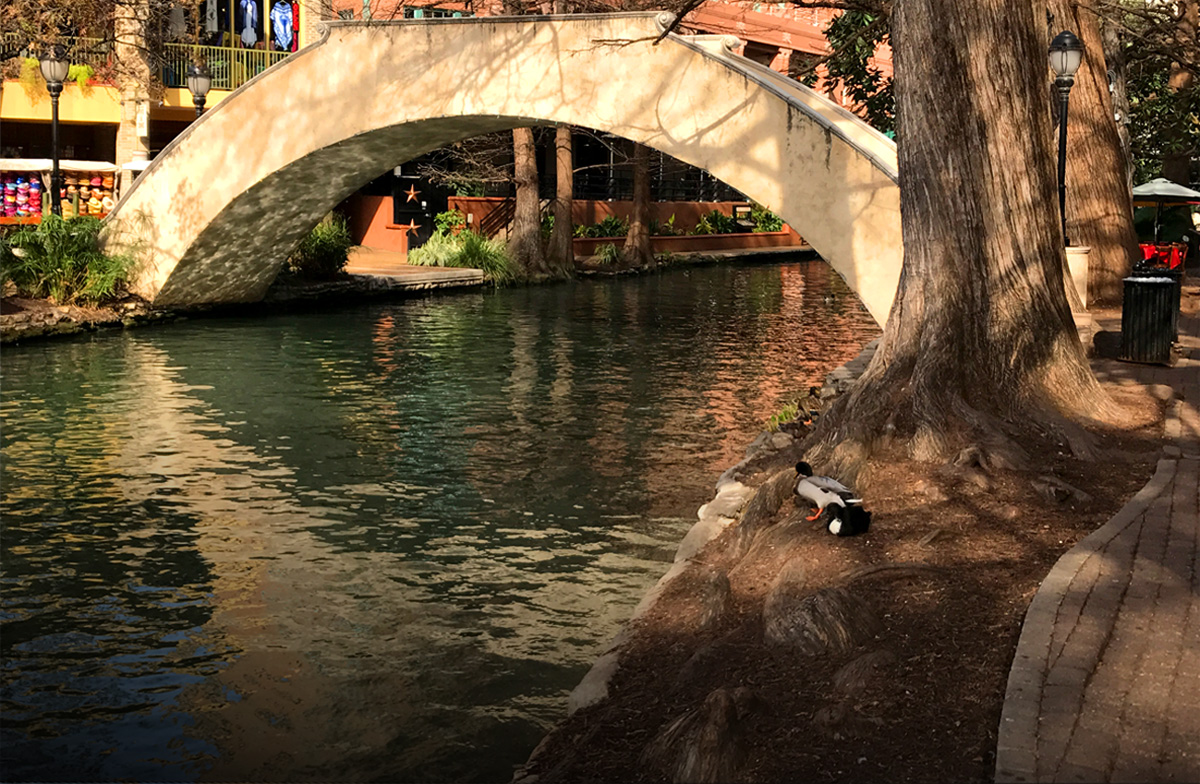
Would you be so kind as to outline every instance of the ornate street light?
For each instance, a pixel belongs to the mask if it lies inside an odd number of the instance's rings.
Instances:
[[[1066,190],[1065,179],[1066,161],[1067,122],[1070,91],[1074,83],[1074,77],[1082,62],[1084,47],[1079,38],[1070,31],[1062,31],[1052,41],[1049,48],[1050,65],[1056,76],[1055,83],[1060,98],[1058,168],[1060,213],[1065,244],[1070,245],[1067,239],[1065,210]]]
[[[187,86],[193,97],[197,119],[202,115],[206,101],[206,97],[211,87],[212,77],[204,65],[194,64],[188,68],[186,80]]]
[[[54,45],[47,48],[40,60],[40,70],[45,80],[51,99],[52,116],[51,121],[52,170],[51,179],[51,208],[53,213],[61,217],[62,213],[61,200],[61,175],[59,167],[58,112],[59,97],[63,89],[63,85],[69,73],[70,62],[67,58],[65,48],[60,45]]]

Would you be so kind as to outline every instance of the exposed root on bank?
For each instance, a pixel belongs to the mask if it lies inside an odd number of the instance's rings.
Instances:
[[[913,354],[897,357],[888,350],[887,336],[860,380],[830,408],[803,444],[807,460],[846,482],[862,484],[862,474],[872,457],[900,455],[921,463],[952,463],[960,468],[974,467],[986,474],[1030,468],[1030,445],[1061,444],[1080,460],[1096,460],[1096,438],[1086,427],[1119,423],[1122,414],[1088,369],[1077,341],[1059,340],[1043,367],[1020,376],[1013,372],[989,378],[996,371],[984,362],[972,369],[945,357]]]

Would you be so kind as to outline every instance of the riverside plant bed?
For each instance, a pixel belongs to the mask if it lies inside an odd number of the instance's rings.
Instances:
[[[776,263],[818,260],[819,256],[810,247],[800,247],[757,249],[747,249],[711,252],[664,253],[656,255],[654,264],[634,267],[627,267],[602,261],[599,256],[579,256],[576,260],[576,272],[580,277],[632,275],[663,271],[681,267],[702,266],[720,262],[755,263]]]
[[[9,343],[111,329],[177,321],[193,316],[256,312],[341,303],[366,297],[387,296],[428,292],[436,289],[483,285],[483,280],[409,281],[370,275],[353,275],[344,273],[328,279],[316,280],[281,275],[260,302],[196,307],[172,310],[154,308],[139,297],[129,295],[118,301],[93,306],[57,305],[49,300],[14,296],[5,296],[0,307],[0,343]]]
[[[48,300],[6,295],[0,302],[0,343],[8,344],[31,339],[78,334],[88,332],[182,319],[181,314],[153,308],[142,299],[130,296],[116,302],[93,306],[57,305]]]
[[[756,491],[722,532],[702,548],[620,635],[610,658],[619,661],[604,698],[573,713],[545,739],[515,780],[528,782],[617,781],[991,781],[996,738],[1008,672],[1026,609],[1040,582],[1060,555],[1111,517],[1151,476],[1161,449],[1164,387],[1110,386],[1108,392],[1127,414],[1123,428],[1098,431],[1100,461],[1077,461],[1065,446],[1030,451],[1030,471],[988,470],[968,460],[957,468],[877,457],[862,472],[858,486],[874,519],[869,533],[837,539],[807,520],[790,495],[799,443],[783,440],[746,463],[736,478]]]

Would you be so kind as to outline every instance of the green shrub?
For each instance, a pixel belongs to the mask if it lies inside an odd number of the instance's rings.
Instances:
[[[609,215],[601,221],[589,227],[585,231],[584,236],[593,238],[612,237],[624,237],[628,232],[628,223],[620,218]]]
[[[80,89],[83,96],[87,97],[91,95],[92,88],[89,81],[95,76],[95,70],[90,65],[84,64],[73,64],[69,66],[67,82],[75,82]]]
[[[675,216],[673,213],[666,222],[661,223],[656,220],[651,220],[649,224],[649,231],[652,236],[681,236],[684,232],[675,225]]]
[[[516,270],[503,241],[492,238],[487,238],[475,232],[466,231],[459,234],[460,246],[457,266],[481,269],[495,284],[508,284],[517,278]]]
[[[0,282],[12,281],[23,294],[34,297],[47,297],[60,304],[79,302],[97,303],[111,298],[120,292],[135,266],[135,259],[129,254],[107,255],[100,248],[101,220],[89,216],[68,220],[51,214],[44,217],[40,225],[23,227],[0,241]]]
[[[799,413],[799,404],[796,400],[786,404],[766,422],[767,429],[773,432],[777,431],[782,424],[795,420]]]
[[[482,182],[468,178],[451,177],[447,183],[454,191],[456,196],[463,197],[482,197],[486,195],[486,188]]]
[[[457,209],[452,209],[437,214],[434,218],[435,228],[435,233],[443,235],[452,235],[457,233],[466,227],[466,215]]]
[[[751,214],[751,219],[754,224],[753,232],[777,232],[782,231],[783,226],[783,222],[780,217],[759,204],[756,203],[752,205]]]
[[[595,254],[600,263],[611,265],[617,265],[622,261],[623,257],[620,249],[614,243],[607,243],[596,247]]]
[[[735,218],[726,215],[715,209],[701,217],[691,234],[699,235],[738,233],[742,231]]]
[[[495,283],[499,285],[510,283],[517,278],[516,270],[502,241],[486,238],[474,231],[462,231],[454,236],[435,233],[427,242],[408,252],[408,263],[417,266],[459,267],[480,269]]]
[[[457,266],[452,263],[458,253],[458,244],[454,238],[446,234],[434,233],[426,242],[419,247],[410,249],[407,254],[407,264],[421,266]]]
[[[555,221],[555,216],[551,213],[547,213],[542,216],[540,229],[543,241],[548,240],[552,234]]]
[[[289,270],[296,274],[308,277],[332,277],[343,270],[347,261],[349,250],[353,243],[347,222],[344,216],[334,214],[317,224],[292,253],[287,261]]]

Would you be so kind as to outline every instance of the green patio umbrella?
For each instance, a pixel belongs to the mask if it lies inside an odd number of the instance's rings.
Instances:
[[[1160,232],[1160,216],[1163,205],[1176,205],[1200,202],[1200,192],[1190,189],[1164,178],[1157,178],[1133,188],[1132,192],[1134,199],[1153,200],[1156,204],[1154,235],[1154,242],[1158,244]]]

